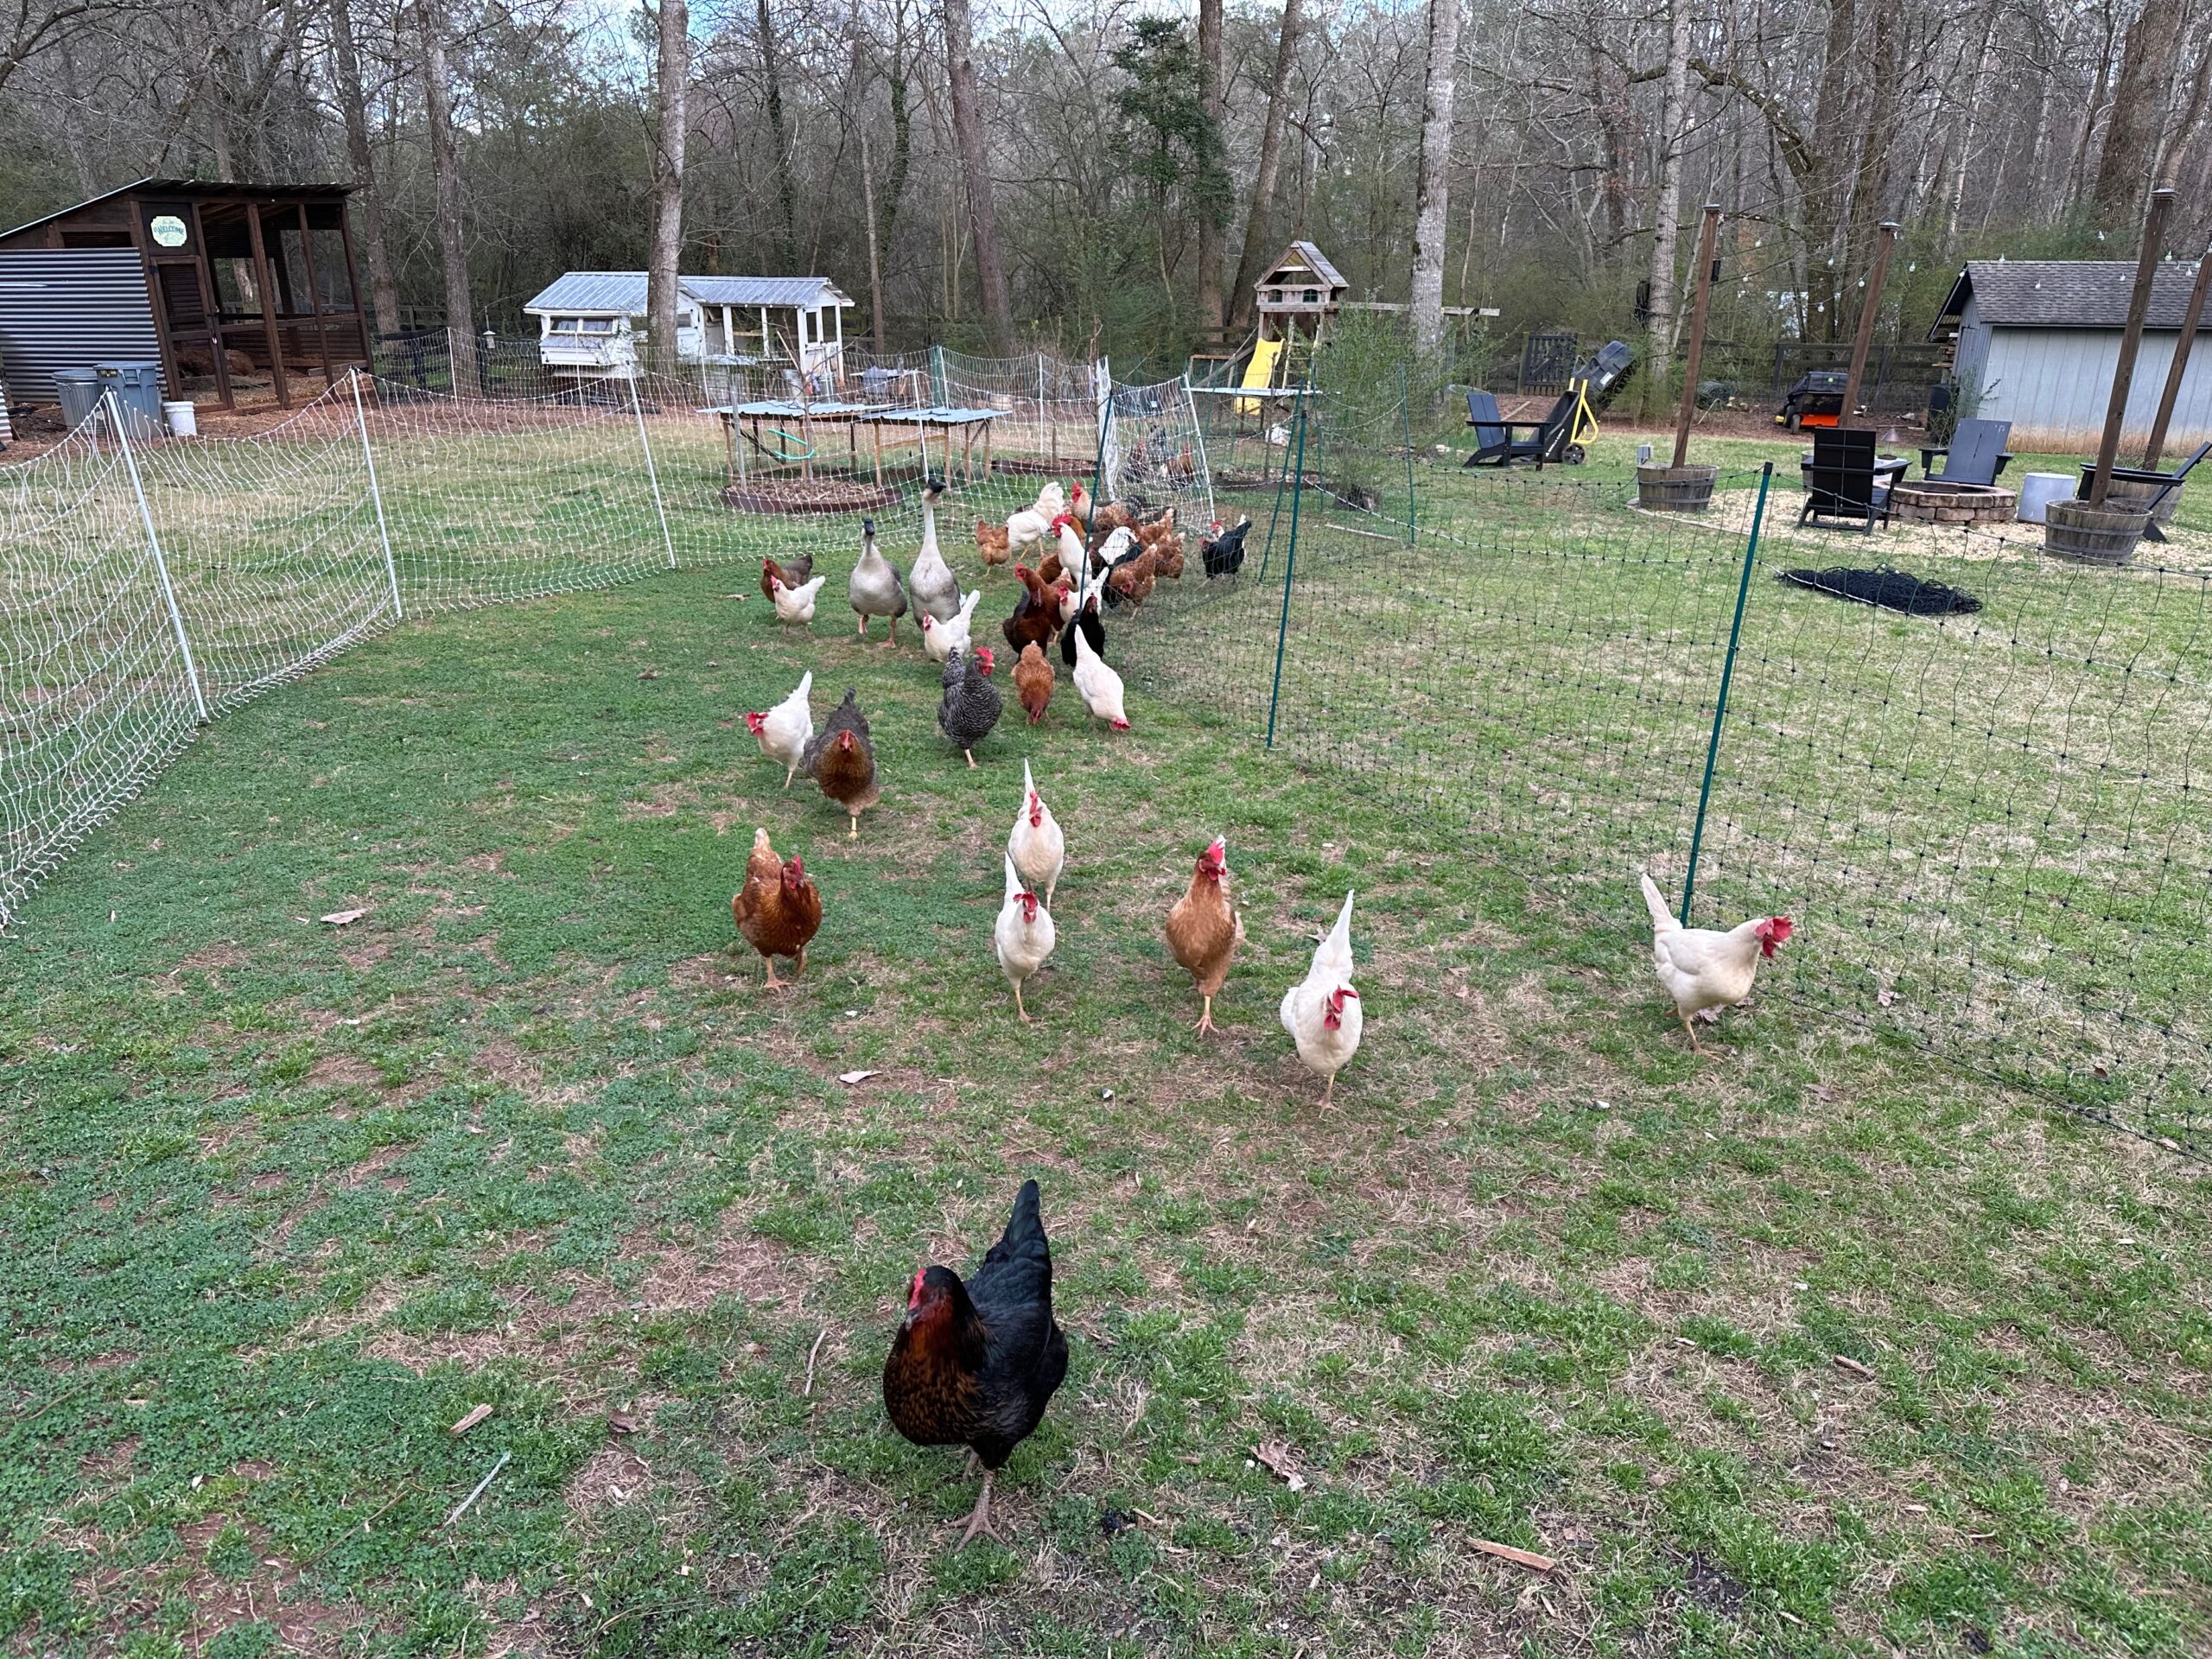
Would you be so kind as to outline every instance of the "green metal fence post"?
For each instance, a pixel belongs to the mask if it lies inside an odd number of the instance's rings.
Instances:
[[[1303,491],[1303,462],[1308,398],[1302,397],[1298,400],[1295,480],[1292,493],[1292,513],[1275,659],[1266,743],[1270,749],[1274,742],[1279,702],[1300,523],[1300,505]]]
[[[1717,698],[1681,905],[1681,918],[1685,927],[1688,925],[1703,834],[1727,706],[1731,683],[1773,468],[1770,461],[1764,466],[1751,525],[1745,550],[1738,589]]]
[[[1405,361],[1402,359],[1400,368],[1402,428],[1405,450],[1408,492],[1407,510],[1407,543],[1410,547],[1415,544],[1417,535],[1414,480],[1414,460],[1410,421],[1409,374]]]

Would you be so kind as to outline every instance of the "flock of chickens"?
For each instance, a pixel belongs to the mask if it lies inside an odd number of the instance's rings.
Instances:
[[[1068,1368],[1067,1340],[1052,1316],[1052,1255],[1033,1179],[1022,1186],[1004,1234],[968,1281],[937,1264],[916,1272],[882,1381],[887,1413],[901,1433],[918,1445],[964,1445],[984,1471],[982,1490],[960,1543],[993,1530],[989,1505],[994,1475],[1038,1424]],[[1046,648],[1054,644],[1087,710],[1116,731],[1128,729],[1121,678],[1105,662],[1102,610],[1142,604],[1158,580],[1180,577],[1185,552],[1172,508],[1147,522],[1117,502],[1094,510],[1086,491],[1052,484],[1001,525],[978,520],[975,537],[986,569],[1045,547],[1036,568],[1016,563],[1023,593],[1001,629],[1015,658],[1015,693],[1033,724],[1043,717],[1058,678]],[[892,647],[898,620],[917,610],[925,652],[942,666],[939,728],[970,765],[1002,711],[992,650],[970,640],[981,589],[963,594],[937,541],[934,512],[944,486],[932,478],[924,490],[921,547],[904,577],[883,556],[871,519],[848,589],[863,639],[871,617],[886,618]],[[1748,997],[1758,969],[1794,931],[1788,917],[1758,918],[1726,932],[1681,925],[1648,874],[1640,878],[1653,928],[1653,967],[1698,1053],[1696,1022]],[[1024,989],[1053,953],[1057,936],[1050,908],[1066,865],[1066,837],[1025,762],[1022,794],[1003,853],[1003,899],[993,928],[995,957],[1026,1022]],[[785,768],[785,788],[803,769],[849,818],[850,836],[881,795],[870,729],[852,689],[817,730],[810,713],[811,671],[780,704],[745,716],[765,755]],[[1305,977],[1282,995],[1279,1016],[1303,1064],[1325,1078],[1324,1104],[1359,1046],[1363,1024],[1350,945],[1354,894],[1348,892]],[[823,898],[798,854],[781,858],[760,828],[732,907],[739,934],[765,959],[768,989],[781,988],[775,961],[787,957],[803,975],[807,946],[823,923]],[[1225,843],[1217,837],[1198,857],[1186,890],[1165,918],[1167,944],[1203,1000],[1197,1031],[1215,1031],[1211,1012],[1245,931],[1230,897]],[[807,559],[763,562],[762,587],[785,624],[809,625],[824,582]],[[1198,550],[1208,578],[1236,573],[1249,520],[1230,527],[1216,523]]]

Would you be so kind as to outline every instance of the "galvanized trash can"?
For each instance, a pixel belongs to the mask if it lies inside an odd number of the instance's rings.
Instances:
[[[102,389],[111,393],[130,438],[149,442],[163,435],[164,429],[160,385],[160,363],[153,360],[110,360],[94,365]]]
[[[54,378],[65,425],[73,431],[92,415],[101,398],[102,388],[98,372],[91,368],[56,370]]]

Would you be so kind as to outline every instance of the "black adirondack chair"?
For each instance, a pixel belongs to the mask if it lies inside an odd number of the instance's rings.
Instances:
[[[1462,466],[1494,465],[1502,467],[1522,461],[1534,461],[1540,469],[1547,462],[1578,464],[1583,460],[1582,441],[1596,429],[1586,415],[1586,391],[1580,381],[1570,384],[1542,420],[1537,422],[1510,421],[1502,416],[1495,396],[1485,391],[1471,391],[1467,395],[1469,412],[1467,424],[1475,429],[1477,447]]]
[[[1807,495],[1799,522],[1823,519],[1854,520],[1868,533],[1878,521],[1886,525],[1891,512],[1887,484],[1877,482],[1877,434],[1868,429],[1813,429],[1814,454],[1801,468]]]
[[[2111,474],[2113,480],[2163,486],[2152,497],[2138,499],[2145,512],[2153,515],[2166,497],[2183,485],[2190,471],[2212,451],[2212,442],[2207,442],[2171,474],[2114,467]],[[2082,464],[2077,499],[2085,499],[2089,496],[2096,468],[2093,462]],[[2162,543],[2169,540],[2153,516],[2145,525],[2145,539]]]
[[[2005,447],[2009,438],[2011,422],[1961,419],[1958,422],[1948,446],[1923,447],[1921,452],[1923,476],[1963,485],[1993,486],[2014,457]],[[1934,469],[1936,457],[1944,457],[1944,467],[1939,474]]]

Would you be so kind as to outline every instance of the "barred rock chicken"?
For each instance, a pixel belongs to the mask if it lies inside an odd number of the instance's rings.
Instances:
[[[1039,646],[1033,641],[1024,645],[1013,675],[1018,699],[1033,725],[1041,721],[1056,684],[1057,673]]]
[[[884,644],[895,646],[896,620],[907,613],[908,595],[899,574],[885,558],[878,547],[874,520],[863,519],[863,550],[849,580],[849,601],[859,617],[859,637],[865,639],[868,620],[872,615],[889,618],[889,637]]]
[[[966,651],[970,640],[973,617],[982,595],[980,588],[965,594],[953,618],[941,622],[925,610],[918,619],[925,652],[931,660],[940,664],[955,651]]]
[[[1056,946],[1056,928],[1049,912],[1034,893],[1027,889],[1009,855],[1004,861],[1006,883],[1002,906],[995,926],[995,946],[1002,973],[1014,991],[1019,1015],[1025,1023],[1030,1021],[1022,996],[1023,985],[1038,973]]]
[[[795,591],[806,584],[811,576],[814,560],[810,554],[780,563],[773,558],[763,557],[760,587],[765,596],[773,600],[772,582],[779,581]]]
[[[778,859],[765,828],[757,828],[745,884],[731,902],[739,934],[762,956],[766,969],[766,989],[777,990],[787,982],[778,979],[773,961],[778,956],[795,959],[794,978],[804,976],[806,947],[823,920],[823,901],[815,883],[804,874],[802,857],[795,854],[787,861]]]
[[[1198,550],[1203,570],[1209,580],[1223,576],[1233,576],[1240,571],[1245,558],[1245,543],[1251,524],[1249,516],[1242,516],[1236,525],[1225,530],[1218,520],[1211,525],[1211,537],[1201,540]]]
[[[1091,715],[1107,721],[1114,731],[1125,731],[1131,728],[1124,709],[1124,690],[1121,677],[1096,654],[1086,634],[1077,626],[1073,634],[1076,658],[1072,677],[1075,687]]]
[[[1694,1025],[1696,1019],[1716,1020],[1720,1008],[1745,1001],[1751,992],[1758,965],[1791,937],[1795,925],[1787,915],[1750,919],[1726,931],[1683,926],[1669,911],[1663,897],[1647,873],[1639,877],[1654,930],[1653,964],[1696,1053],[1704,1054]]]
[[[757,738],[764,755],[786,766],[786,791],[802,760],[814,732],[809,701],[812,677],[810,671],[804,674],[797,689],[772,709],[764,712],[747,712],[744,716],[748,730]]]
[[[796,588],[787,587],[780,579],[771,579],[772,598],[779,621],[788,625],[807,626],[813,620],[817,595],[828,579],[826,575],[813,578]]]
[[[971,769],[976,766],[972,750],[995,726],[1002,710],[1002,696],[988,677],[993,670],[993,655],[987,646],[952,654],[946,658],[942,673],[942,697],[938,718],[941,731],[965,756]]]
[[[1004,527],[978,518],[975,524],[975,540],[987,575],[991,568],[1008,563],[1012,556],[1010,543]]]
[[[1217,837],[1198,859],[1187,893],[1170,909],[1166,925],[1166,938],[1176,961],[1191,974],[1204,1001],[1203,1015],[1194,1029],[1202,1033],[1217,1030],[1211,1018],[1211,1003],[1222,988],[1236,948],[1244,937],[1241,917],[1230,904],[1224,841]]]
[[[906,579],[918,615],[933,618],[939,622],[950,622],[958,612],[961,600],[957,581],[938,547],[934,506],[946,488],[942,479],[929,478],[921,496],[922,531],[920,546]]]
[[[1280,1011],[1281,1025],[1294,1038],[1300,1062],[1327,1079],[1324,1104],[1332,1099],[1335,1076],[1354,1057],[1361,1039],[1363,1020],[1357,992],[1351,985],[1352,963],[1350,929],[1354,895],[1349,891],[1333,929],[1315,950],[1307,977],[1284,995]]]
[[[1033,891],[1042,888],[1048,911],[1065,864],[1065,834],[1035,786],[1029,763],[1025,760],[1023,799],[1009,836],[1006,855],[1024,883]]]
[[[880,789],[868,725],[857,706],[855,691],[849,687],[843,700],[806,747],[800,764],[815,778],[823,794],[842,807],[850,820],[849,838],[857,839],[859,814],[879,803]]]
[[[991,1524],[989,1503],[995,1475],[1039,1424],[1068,1369],[1068,1344],[1052,1314],[1051,1249],[1040,1219],[1039,1185],[1032,1179],[1022,1185],[1004,1233],[966,1283],[950,1268],[931,1264],[910,1281],[906,1313],[883,1370],[883,1395],[887,1414],[902,1436],[918,1446],[966,1446],[984,1470],[982,1486],[959,1548],[985,1532],[1004,1542]]]

